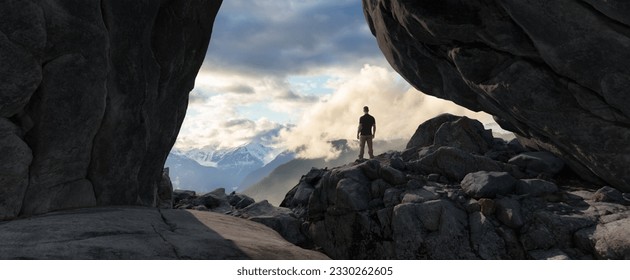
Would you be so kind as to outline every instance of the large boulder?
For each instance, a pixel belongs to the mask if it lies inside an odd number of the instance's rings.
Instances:
[[[470,173],[465,176],[461,182],[461,186],[465,193],[474,198],[493,198],[499,195],[506,195],[512,193],[513,190],[518,181],[508,173],[504,172],[492,172],[480,171],[478,172]]]
[[[228,203],[232,206],[237,209],[242,209],[246,207],[255,203],[254,199],[246,195],[234,192],[229,195],[228,196]]]
[[[630,53],[626,51],[630,42],[630,28],[627,17],[630,9],[622,0],[601,1],[541,0],[511,0],[491,2],[479,0],[465,1],[442,1],[362,0],[366,19],[383,53],[393,68],[415,87],[425,93],[452,101],[472,110],[489,112],[503,128],[515,132],[525,146],[539,150],[547,150],[562,158],[565,163],[585,179],[596,182],[601,180],[624,192],[630,192],[630,145],[626,144],[630,136],[630,101],[627,97],[630,86]]]
[[[455,121],[459,119],[458,117],[450,114],[445,113],[430,119],[423,123],[419,125],[416,131],[408,142],[406,146],[407,149],[430,146],[434,143],[435,135],[436,131],[445,123]]]
[[[27,216],[57,209],[103,205],[136,205],[157,206],[169,196],[163,192],[168,189],[162,175],[163,164],[181,126],[188,102],[188,96],[205,55],[213,25],[221,0],[123,1],[8,0],[0,2],[0,130],[0,149],[3,155],[0,162],[0,219],[13,219],[20,213]]]
[[[455,147],[474,154],[480,154],[482,155],[489,151],[493,144],[494,139],[490,130],[486,130],[481,122],[466,117],[462,117],[455,121],[443,124],[435,133],[434,145],[438,147],[441,146],[446,146]]]
[[[493,144],[493,137],[490,130],[485,130],[482,122],[464,117],[456,116],[449,114],[442,114],[425,122],[420,125],[408,143],[406,149],[403,153],[403,158],[408,159],[416,159],[418,150],[425,147],[431,147],[434,149],[445,146],[454,147],[475,154],[483,154],[489,151]]]
[[[468,153],[460,149],[451,147],[440,147],[435,151],[421,158],[417,161],[411,163],[411,166],[417,171],[429,174],[434,173],[441,174],[455,181],[461,181],[467,174],[480,171],[506,171],[511,170],[511,167],[503,163],[495,161],[489,158]]]
[[[277,207],[270,204],[266,199],[252,204],[237,211],[233,214],[239,217],[263,224],[278,232],[281,236],[291,243],[302,246],[308,246],[309,241],[303,231],[302,223],[294,214],[290,209],[282,207]]]

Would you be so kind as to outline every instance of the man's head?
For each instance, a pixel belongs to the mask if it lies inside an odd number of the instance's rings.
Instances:
[[[369,110],[368,106],[364,106],[363,109],[364,113],[366,113],[366,115],[369,111]]]

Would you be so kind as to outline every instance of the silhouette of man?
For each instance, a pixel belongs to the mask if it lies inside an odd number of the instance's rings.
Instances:
[[[367,143],[368,148],[368,152],[370,159],[374,158],[373,151],[373,143],[372,141],[375,135],[376,129],[376,125],[375,118],[369,114],[369,110],[368,106],[364,106],[363,111],[364,111],[364,115],[360,117],[358,129],[357,133],[357,137],[360,141],[360,148],[359,159],[363,159],[364,153],[365,144]]]

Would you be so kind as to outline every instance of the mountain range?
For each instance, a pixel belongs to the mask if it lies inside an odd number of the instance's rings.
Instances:
[[[295,153],[288,151],[279,151],[271,144],[259,139],[234,148],[222,149],[211,147],[186,150],[172,149],[164,166],[169,168],[170,176],[175,189],[193,190],[199,192],[209,192],[218,188],[225,188],[227,192],[235,191],[242,192],[251,196],[257,200],[267,200],[273,204],[279,204],[288,190],[292,188],[302,175],[306,173],[312,168],[323,168],[327,166],[337,166],[345,164],[354,160],[358,154],[356,141],[338,140],[330,143],[334,148],[340,151],[340,156],[332,160],[321,158],[310,159],[298,158]],[[404,147],[406,141],[400,140],[393,141],[375,141],[375,147],[376,151],[399,150]]]
[[[234,148],[222,149],[207,147],[184,151],[176,149],[172,150],[164,166],[169,168],[170,176],[175,188],[193,190],[200,192],[208,192],[220,187],[229,190],[237,190],[243,185],[242,181],[247,178],[247,182],[254,180],[269,173],[273,168],[293,159],[292,153],[282,153],[278,154],[277,150],[258,141],[254,141]]]

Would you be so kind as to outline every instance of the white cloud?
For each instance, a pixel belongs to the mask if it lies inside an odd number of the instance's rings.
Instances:
[[[289,127],[290,119],[296,120],[296,125],[283,131],[278,140],[286,149],[299,150],[302,157],[312,158],[319,157],[335,158],[339,152],[331,148],[329,141],[341,139],[355,139],[358,122],[364,105],[370,106],[370,113],[377,119],[377,129],[376,138],[386,140],[409,139],[419,124],[439,114],[447,112],[458,115],[465,115],[479,120],[485,124],[494,124],[492,117],[484,113],[474,113],[451,102],[426,95],[414,89],[395,72],[390,68],[366,65],[359,71],[352,71],[346,68],[333,68],[325,72],[331,75],[326,86],[332,93],[321,95],[307,95],[300,93],[300,89],[310,90],[298,83],[295,88],[289,83],[272,77],[260,78],[248,76],[233,76],[218,72],[212,73],[204,72],[198,80],[198,86],[193,94],[189,108],[176,145],[178,149],[189,149],[207,146],[225,148],[233,147],[247,143],[257,136],[281,127]],[[213,89],[222,88],[234,84],[240,84],[252,89],[252,94],[213,93]],[[280,120],[270,120],[275,113],[287,117]],[[313,73],[316,79],[321,79],[321,73]],[[252,116],[250,111],[256,111],[256,115]]]
[[[214,27],[212,39],[204,65],[196,80],[195,88],[191,94],[187,115],[175,146],[183,150],[207,146],[218,147],[234,147],[248,142],[258,135],[294,122],[298,125],[290,131],[285,131],[280,139],[290,148],[308,147],[301,154],[308,157],[333,156],[336,152],[330,150],[328,140],[351,139],[356,136],[357,123],[364,105],[368,105],[377,120],[377,139],[408,139],[421,122],[442,112],[471,115],[475,114],[449,102],[423,95],[412,88],[388,66],[365,22],[360,1],[347,0],[231,0],[223,3]],[[484,123],[491,122],[489,115],[478,114]]]
[[[230,0],[223,3],[214,25],[212,38],[204,69],[219,68],[223,71],[254,74],[265,73],[280,77],[297,74],[303,74],[315,68],[325,68],[338,65],[353,65],[358,68],[364,63],[374,63],[376,58],[381,59],[382,55],[377,46],[376,41],[369,31],[363,14],[361,2],[354,0],[271,0],[264,1],[247,0]]]
[[[231,110],[217,110],[217,108],[196,108],[195,111],[187,115],[174,148],[182,150],[188,150],[196,148],[211,147],[219,149],[236,147],[247,143],[258,136],[283,127],[283,125],[276,123],[264,118],[253,120],[239,118],[238,114]]]
[[[401,139],[409,139],[419,124],[439,114],[447,112],[458,115],[465,115],[478,119],[484,123],[493,122],[491,116],[484,113],[474,113],[451,102],[442,100],[423,94],[412,88],[392,70],[382,67],[365,65],[358,75],[336,83],[336,91],[328,98],[324,99],[312,106],[306,111],[293,129],[283,131],[280,137],[289,149],[300,150],[300,156],[310,158],[323,157],[334,158],[338,152],[330,148],[329,141],[340,139],[355,139],[359,117],[363,114],[362,109],[364,105],[370,106],[370,114],[376,118],[377,126],[376,138],[386,140]]]
[[[219,71],[201,71],[197,78],[195,88],[191,93],[187,114],[179,134],[175,147],[181,150],[186,150],[205,147],[231,148],[247,143],[257,136],[287,124],[291,118],[297,119],[307,104],[317,101],[316,97],[302,94],[294,91],[289,83],[273,76],[234,75]]]

